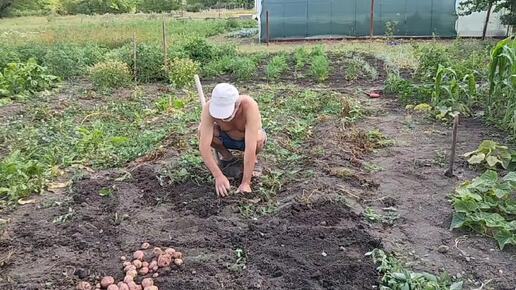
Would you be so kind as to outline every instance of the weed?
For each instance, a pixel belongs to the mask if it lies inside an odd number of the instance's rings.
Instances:
[[[373,67],[365,60],[361,56],[356,56],[351,59],[346,60],[344,64],[345,66],[345,76],[346,80],[351,81],[357,80],[359,78],[366,78],[370,80],[376,80],[378,76],[377,70]]]
[[[394,145],[395,141],[387,138],[386,138],[384,134],[379,129],[375,129],[367,132],[367,138],[370,143],[372,143],[375,148],[382,148]]]
[[[384,168],[376,164],[367,162],[363,164],[365,165],[364,166],[365,170],[369,172],[370,173],[376,173],[384,170]]]
[[[113,194],[113,189],[111,188],[103,188],[99,190],[99,195],[102,197],[111,197]]]
[[[307,63],[309,59],[310,53],[305,47],[300,47],[296,49],[294,53],[295,63],[296,70],[298,70],[298,71],[303,69]]]
[[[388,225],[392,225],[399,219],[399,215],[396,210],[397,209],[391,208],[385,208],[386,213],[384,214],[380,214],[378,213],[373,209],[369,207],[364,211],[364,217],[369,221],[375,223],[380,223]]]
[[[53,219],[53,223],[56,224],[63,224],[68,222],[72,219],[75,214],[75,210],[74,212],[73,208],[69,207],[67,213],[64,214],[56,217]]]
[[[42,190],[47,178],[51,177],[45,172],[45,167],[42,163],[24,156],[20,151],[14,151],[3,160],[0,163],[0,199],[6,198],[10,200],[17,200],[21,198],[29,196],[32,193],[38,193]]]
[[[448,156],[445,150],[436,150],[435,152],[435,156],[432,163],[440,167],[445,167],[448,163]]]
[[[461,290],[463,283],[462,281],[453,282],[447,273],[444,273],[439,276],[424,272],[414,272],[409,269],[395,257],[387,254],[382,249],[374,249],[374,250],[366,254],[366,256],[372,256],[374,263],[378,265],[377,269],[382,276],[381,283],[381,289],[403,290],[406,289],[424,289],[447,290]]]
[[[247,254],[243,249],[239,248],[238,248],[234,250],[234,253],[235,261],[232,265],[228,266],[228,269],[234,272],[239,272],[246,269],[247,259]]]

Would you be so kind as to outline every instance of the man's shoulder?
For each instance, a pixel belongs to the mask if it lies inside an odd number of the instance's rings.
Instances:
[[[244,103],[258,106],[258,104],[251,96],[247,95],[241,95],[242,99],[243,99],[242,102]]]

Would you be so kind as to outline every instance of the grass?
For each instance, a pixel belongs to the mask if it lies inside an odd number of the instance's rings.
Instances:
[[[71,43],[80,44],[93,43],[105,45],[109,47],[116,47],[131,41],[134,33],[138,42],[157,42],[162,40],[162,24],[165,20],[168,40],[172,43],[180,40],[188,35],[197,35],[203,37],[213,36],[227,31],[227,19],[200,19],[190,20],[178,19],[165,14],[134,14],[112,15],[102,15],[88,16],[84,15],[68,16],[29,17],[0,19],[0,42],[12,45],[18,45],[28,43],[50,44],[61,43]],[[244,27],[254,27],[253,21],[238,21]]]

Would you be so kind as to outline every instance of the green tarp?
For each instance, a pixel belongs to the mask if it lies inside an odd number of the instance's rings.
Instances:
[[[366,36],[370,34],[371,0],[261,0],[260,27],[262,41],[267,40],[267,21],[266,12],[269,11],[269,22],[270,40],[295,38],[296,39],[332,37],[357,37]],[[455,11],[455,1],[445,0],[375,0],[374,11],[374,35],[381,35],[392,34],[396,36],[428,36],[453,37],[457,35],[455,25],[457,18]],[[390,30],[386,28],[389,21],[392,25]]]

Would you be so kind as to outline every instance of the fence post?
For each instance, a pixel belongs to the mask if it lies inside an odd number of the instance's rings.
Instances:
[[[134,81],[137,82],[137,55],[136,38],[136,34],[137,33],[133,32],[133,59]]]
[[[165,20],[163,20],[162,25],[162,34],[163,48],[164,62],[164,66],[167,67],[168,65],[167,47],[166,32],[165,24]]]
[[[371,4],[370,19],[370,38],[372,38],[374,34],[374,10],[375,0],[371,0]]]
[[[268,47],[270,40],[270,29],[269,16],[269,12],[270,11],[266,10],[266,30],[267,34],[266,41]]]

